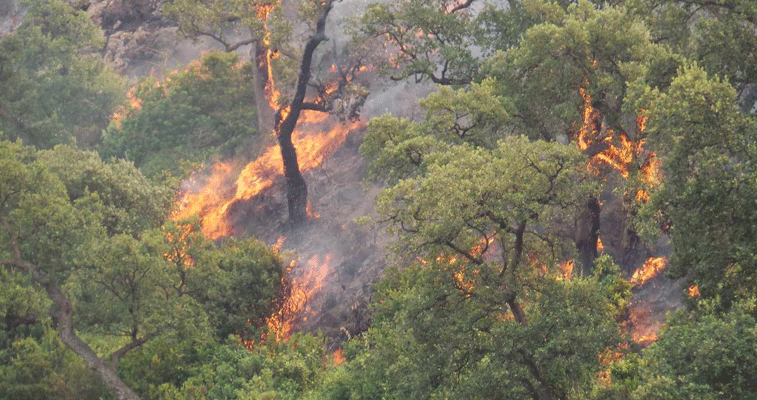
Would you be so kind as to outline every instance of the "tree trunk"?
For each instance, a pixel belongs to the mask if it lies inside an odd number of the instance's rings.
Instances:
[[[54,301],[53,310],[51,313],[56,329],[60,335],[61,341],[83,359],[87,364],[103,381],[115,398],[121,400],[139,400],[139,396],[133,391],[121,380],[113,366],[96,355],[96,354],[76,333],[73,326],[73,308],[71,303],[60,290],[57,286],[47,281],[44,286],[49,298]]]
[[[600,216],[601,208],[598,198],[592,197],[588,202],[586,207],[577,220],[576,237],[576,244],[579,254],[582,270],[582,275],[585,277],[590,275],[594,267],[594,261],[598,255],[598,245],[600,225]]]
[[[277,136],[284,166],[285,181],[287,186],[287,200],[289,220],[292,226],[298,226],[304,223],[307,219],[307,215],[306,211],[307,205],[307,185],[300,171],[295,147],[292,142],[292,130],[287,133],[280,131]]]
[[[270,52],[267,46],[266,47],[260,39],[253,44],[252,54],[255,66],[253,72],[254,88],[257,116],[257,122],[258,132],[265,134],[273,133],[274,111],[270,103],[273,92],[273,82],[269,73],[270,57]]]
[[[3,221],[8,231],[11,235],[12,249],[16,258],[12,260],[0,260],[0,265],[12,265],[20,268],[31,274],[34,281],[43,286],[48,296],[53,303],[50,312],[55,328],[59,335],[62,342],[84,360],[87,364],[101,379],[117,400],[139,400],[139,396],[126,385],[119,377],[113,365],[98,357],[91,347],[76,334],[73,324],[73,306],[57,285],[42,271],[36,265],[20,260],[18,247],[7,224]]]
[[[276,115],[274,125],[282,156],[287,187],[287,193],[289,220],[292,226],[302,225],[307,219],[307,187],[298,165],[296,151],[291,138],[302,110],[308,82],[310,81],[312,58],[315,50],[322,41],[326,40],[325,31],[325,25],[327,17],[332,7],[333,0],[329,0],[324,6],[323,11],[316,25],[316,31],[310,38],[305,47],[300,65],[300,69],[295,94],[288,107],[279,109]],[[286,115],[282,122],[282,113]]]

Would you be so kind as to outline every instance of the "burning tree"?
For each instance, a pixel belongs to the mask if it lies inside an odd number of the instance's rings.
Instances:
[[[526,7],[514,0],[507,9],[491,6],[475,7],[476,1],[420,1],[373,5],[358,26],[363,36],[386,36],[394,53],[394,79],[410,77],[459,87],[454,96],[446,99],[450,92],[440,89],[441,98],[429,97],[423,105],[430,107],[426,121],[430,128],[392,136],[394,142],[405,142],[396,148],[398,158],[407,161],[392,165],[386,163],[387,169],[410,171],[427,150],[436,146],[428,136],[441,140],[446,145],[464,143],[487,148],[508,135],[525,135],[533,139],[556,140],[579,147],[588,156],[587,167],[599,182],[617,174],[628,179],[626,207],[632,209],[635,198],[643,198],[655,179],[655,168],[660,164],[644,145],[643,118],[625,102],[628,83],[662,73],[667,74],[675,60],[662,48],[650,42],[648,30],[621,6],[597,10],[591,2],[585,1],[563,8],[555,4],[533,2]],[[601,201],[591,197],[576,220],[575,242],[581,253],[580,262],[587,274],[596,258],[600,226]],[[434,133],[434,124],[442,126],[446,135]],[[383,168],[384,160],[378,159],[373,168]],[[375,147],[367,138],[365,150]],[[489,99],[489,105],[478,103],[483,98]],[[444,105],[455,113],[445,113]],[[401,157],[405,150],[412,157]],[[410,142],[407,136],[419,136]]]
[[[286,11],[280,1],[226,2],[198,2],[191,0],[181,0],[166,8],[177,19],[183,32],[194,37],[207,36],[223,44],[227,51],[233,51],[245,45],[252,45],[251,56],[255,62],[255,86],[258,128],[262,132],[273,132],[279,144],[287,187],[287,198],[290,224],[300,225],[307,219],[307,186],[301,172],[292,136],[303,111],[313,111],[338,114],[343,118],[355,119],[368,92],[357,87],[353,79],[363,70],[362,65],[365,54],[355,51],[346,53],[347,57],[340,57],[335,43],[332,58],[332,70],[327,79],[313,79],[313,63],[317,47],[328,39],[325,34],[327,19],[335,1],[306,1],[301,3],[301,15],[305,16],[305,22],[313,22],[313,32],[306,41],[301,54],[291,45],[292,25],[283,17]],[[277,87],[275,77],[277,73],[286,79],[287,74],[296,76],[293,92],[289,95],[282,94]],[[244,38],[236,40],[227,32],[239,27]],[[305,101],[309,88],[314,94],[313,100]],[[280,62],[282,54],[286,60]]]
[[[393,375],[388,379],[411,383],[407,385],[388,383],[386,397],[394,397],[393,388],[413,398],[428,398],[435,389],[456,398],[466,398],[466,390],[489,391],[495,397],[549,399],[562,398],[583,379],[580,371],[599,369],[597,354],[617,340],[619,333],[601,292],[589,289],[590,280],[564,280],[557,264],[574,254],[572,242],[560,233],[559,222],[579,210],[595,189],[582,166],[583,156],[576,148],[519,137],[507,137],[491,148],[476,148],[467,144],[448,146],[439,141],[425,150],[410,176],[397,181],[378,196],[377,211],[390,232],[398,235],[394,250],[412,266],[396,275],[381,290],[376,322],[367,336],[366,376],[370,376],[374,367]],[[372,132],[380,122],[388,139],[392,123],[402,122],[385,116],[369,128]],[[387,139],[384,155],[391,156],[398,145]],[[423,124],[412,124],[410,130],[420,130]],[[494,370],[501,379],[490,379]],[[414,365],[425,365],[420,373]]]
[[[752,298],[757,291],[757,264],[754,257],[757,252],[754,239],[757,216],[753,202],[757,194],[757,172],[754,162],[756,158],[754,143],[757,126],[751,117],[740,113],[737,94],[731,85],[714,77],[696,65],[681,68],[667,88],[652,88],[639,85],[634,92],[639,106],[647,110],[649,139],[659,150],[663,169],[668,172],[665,185],[652,192],[650,201],[642,211],[646,217],[669,230],[675,251],[671,257],[669,271],[676,276],[689,278],[692,284],[696,284],[702,298],[716,298],[727,309],[735,300]]]

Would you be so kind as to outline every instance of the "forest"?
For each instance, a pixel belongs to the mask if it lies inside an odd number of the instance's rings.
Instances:
[[[756,399],[757,387],[757,1],[746,0],[8,0],[0,8],[0,400],[235,400],[507,399],[564,400]]]

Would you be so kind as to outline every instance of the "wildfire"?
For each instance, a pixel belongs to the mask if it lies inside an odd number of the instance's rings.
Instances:
[[[473,291],[475,287],[474,284],[473,279],[466,277],[466,270],[464,267],[459,270],[453,271],[454,285],[457,289],[467,294]],[[474,270],[474,274],[479,272]]]
[[[314,311],[308,309],[309,301],[322,287],[329,270],[330,255],[323,256],[317,255],[308,260],[308,269],[304,276],[300,277],[294,277],[291,281],[290,292],[283,306],[275,313],[265,320],[269,330],[269,334],[273,334],[277,341],[286,341],[291,335],[297,321],[300,317],[304,321],[310,316],[315,315]],[[290,275],[292,266],[286,276]],[[309,315],[305,315],[309,311]]]
[[[333,353],[334,363],[337,366],[341,365],[346,359],[343,353],[343,349],[339,348]]]
[[[581,87],[579,92],[584,101],[581,126],[578,131],[577,143],[580,150],[586,150],[593,145],[601,145],[606,148],[595,155],[587,167],[591,171],[599,175],[601,164],[607,165],[620,172],[623,177],[627,178],[629,174],[628,167],[634,159],[636,154],[640,152],[643,141],[637,143],[633,141],[623,132],[616,132],[612,129],[603,127],[603,117],[599,110],[593,107],[591,96]]]
[[[629,344],[626,342],[622,342],[617,347],[613,348],[608,347],[603,351],[598,354],[598,359],[603,368],[598,372],[597,377],[602,384],[606,387],[610,387],[612,382],[610,369],[609,368],[612,364],[616,363],[623,359],[625,354],[629,348]]]
[[[572,279],[572,274],[575,267],[575,261],[571,259],[566,261],[559,265],[559,268],[562,278],[568,280]]]
[[[656,153],[653,152],[649,155],[645,164],[641,166],[641,171],[643,182],[646,187],[638,189],[635,198],[637,202],[648,202],[650,199],[649,189],[659,184],[662,180],[662,174],[660,170],[661,163],[659,159],[656,158]]]
[[[701,297],[701,294],[697,285],[692,285],[687,289],[687,293],[690,298]]]
[[[121,126],[121,121],[125,116],[134,111],[140,110],[142,106],[142,99],[135,96],[137,86],[134,86],[128,90],[127,94],[127,98],[129,103],[129,107],[121,107],[111,115],[111,119],[116,125],[120,130]]]
[[[320,218],[320,214],[313,211],[311,205],[311,201],[310,203],[309,199],[306,205],[306,213],[307,217],[312,219],[316,219]]]
[[[648,281],[656,276],[666,267],[667,261],[665,257],[650,257],[645,262],[642,267],[636,270],[632,276],[630,281],[634,286],[639,287],[643,286]]]
[[[598,175],[601,173],[601,166],[608,166],[617,171],[626,179],[629,175],[629,166],[637,159],[645,160],[640,168],[643,183],[645,187],[637,189],[635,199],[639,202],[645,202],[650,200],[649,190],[660,183],[662,179],[660,168],[661,163],[656,157],[656,152],[647,153],[644,147],[645,140],[632,141],[624,131],[617,132],[611,128],[603,126],[604,119],[600,111],[593,107],[591,96],[581,87],[579,92],[583,99],[583,108],[581,125],[578,130],[577,143],[580,150],[586,150],[593,146],[604,149],[594,155],[587,166],[588,170]],[[648,117],[645,117],[643,109],[636,118],[636,128],[638,132],[645,132]]]
[[[199,215],[202,223],[202,230],[206,237],[216,239],[234,234],[233,227],[226,218],[229,207],[236,201],[248,200],[271,186],[275,179],[283,175],[283,163],[278,146],[272,145],[259,158],[245,166],[233,184],[233,164],[217,163],[211,169],[211,174],[208,178],[193,177],[189,186],[193,186],[201,180],[205,183],[198,190],[187,190],[179,201],[178,209],[173,216],[174,220],[186,219],[194,215]],[[292,140],[297,148],[301,171],[313,169],[322,163],[324,159],[341,145],[349,132],[360,127],[360,121],[344,125],[340,125],[332,129],[309,134],[305,134],[303,130],[297,130]]]
[[[643,346],[646,346],[654,342],[658,339],[658,332],[660,327],[660,323],[655,323],[654,321],[650,321],[650,316],[651,312],[647,308],[639,306],[629,307],[629,321],[631,325],[631,338],[637,343]]]

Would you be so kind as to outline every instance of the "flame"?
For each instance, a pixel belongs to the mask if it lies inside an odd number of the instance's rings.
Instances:
[[[283,246],[283,244],[287,238],[284,236],[283,236],[278,239],[277,240],[271,247],[274,251],[279,252],[280,252]]]
[[[642,179],[645,187],[638,189],[635,198],[637,202],[644,203],[648,202],[651,198],[649,190],[662,182],[662,173],[660,169],[661,161],[656,156],[656,152],[651,152],[641,169]]]
[[[697,285],[692,285],[687,289],[687,293],[690,298],[701,297],[701,294]]]
[[[272,145],[257,159],[246,166],[239,174],[233,185],[233,165],[228,163],[218,163],[212,166],[211,175],[204,179],[198,176],[190,179],[190,186],[198,185],[203,180],[202,187],[197,190],[188,190],[183,193],[172,219],[177,220],[185,219],[199,214],[202,224],[202,230],[205,236],[213,240],[234,234],[233,227],[226,218],[227,211],[235,201],[248,200],[271,186],[275,179],[283,175],[283,163],[278,146]],[[306,171],[314,168],[321,164],[325,158],[341,145],[349,132],[360,127],[361,122],[352,122],[329,130],[306,134],[301,130],[295,131],[293,141],[298,153],[301,171]],[[329,116],[323,114],[324,119]]]
[[[626,342],[618,344],[615,348],[608,347],[603,351],[598,353],[598,360],[603,368],[598,372],[597,377],[600,383],[605,387],[610,387],[612,382],[611,375],[610,366],[615,363],[623,359],[626,352],[629,348],[629,344]]]
[[[262,21],[266,21],[268,17],[278,4],[278,1],[268,3],[255,3],[254,6],[256,10],[256,14],[258,19]]]
[[[464,266],[459,270],[453,271],[454,284],[455,288],[463,292],[468,295],[472,292],[475,286],[473,281],[474,280],[466,277],[466,270]],[[478,273],[478,271],[474,270],[473,273]]]
[[[135,95],[137,86],[133,86],[128,90],[127,95],[127,99],[129,103],[128,107],[120,107],[111,115],[111,119],[118,129],[122,128],[121,122],[125,116],[129,115],[134,112],[141,110],[142,104],[142,99]]]
[[[594,156],[593,156],[586,168],[597,175],[601,174],[601,167],[605,165],[621,173],[624,178],[629,178],[629,167],[635,159],[640,158],[644,153],[644,139],[635,142],[629,138],[625,132],[621,131],[617,132],[613,129],[604,127],[603,123],[604,119],[600,111],[592,106],[592,98],[583,87],[578,89],[583,101],[583,108],[581,125],[578,130],[577,143],[580,150],[586,150],[594,144],[603,144],[606,148]],[[653,153],[646,159],[647,170],[642,169],[642,175],[653,174],[653,178],[644,180],[652,185],[652,180],[657,180],[654,184],[659,183],[659,165]],[[642,111],[636,118],[637,130],[642,133],[645,129],[647,118]]]
[[[562,278],[568,280],[572,279],[572,274],[574,270],[575,266],[575,261],[571,259],[566,261],[559,265],[559,268]]]
[[[320,214],[313,211],[312,210],[311,203],[308,199],[306,206],[306,213],[307,217],[312,219],[316,219],[320,218]]]
[[[629,308],[629,316],[628,320],[631,325],[631,338],[637,343],[643,346],[646,346],[654,342],[658,339],[658,333],[661,324],[649,320],[650,315],[651,313],[649,309],[639,306],[634,306]]]
[[[597,241],[597,252],[600,253],[604,251],[604,246],[601,240],[601,238],[598,238]]]
[[[643,286],[648,281],[656,276],[666,267],[667,261],[665,257],[650,257],[645,262],[642,267],[636,270],[632,276],[630,281],[634,286],[639,287]]]
[[[322,289],[326,277],[329,271],[329,263],[332,258],[328,255],[323,256],[317,255],[309,259],[307,263],[309,267],[303,277],[294,277],[291,281],[291,288],[283,306],[265,320],[269,330],[269,334],[273,334],[276,341],[286,341],[291,335],[297,321],[300,317],[304,322],[310,316],[315,315],[315,311],[309,309],[309,300]],[[290,275],[292,271],[292,265],[286,275]],[[264,342],[268,337],[263,337]]]
[[[337,366],[341,365],[346,359],[343,353],[343,349],[339,347],[333,354],[334,364]]]

